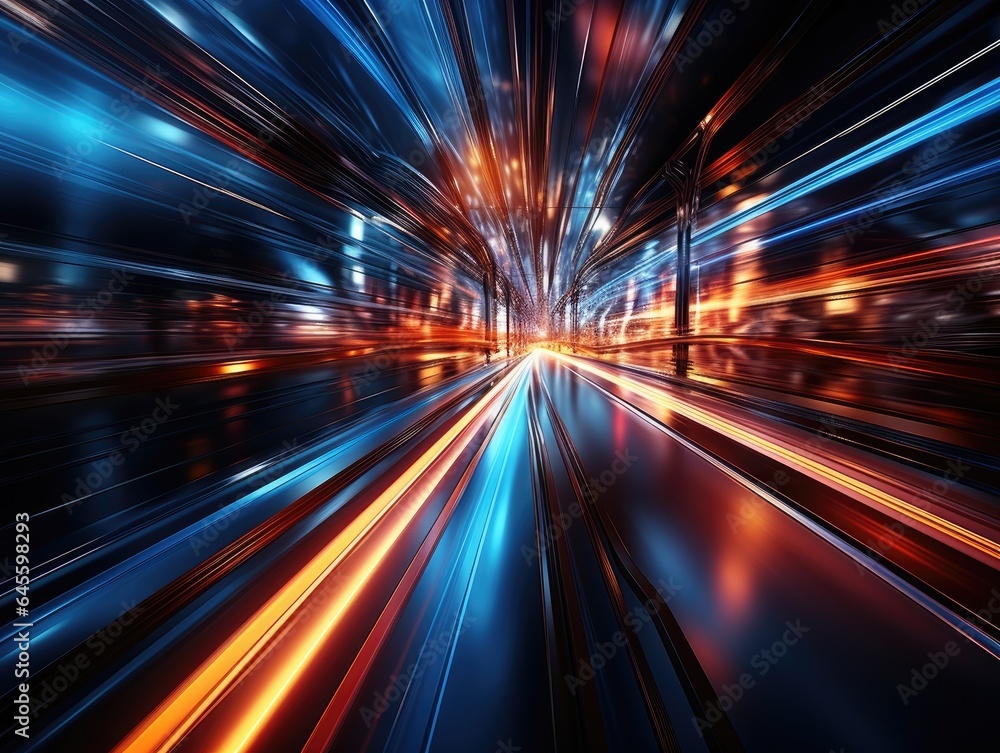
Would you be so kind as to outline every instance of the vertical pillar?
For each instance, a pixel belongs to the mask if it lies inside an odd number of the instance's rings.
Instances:
[[[483,275],[484,307],[484,339],[486,344],[485,349],[486,363],[489,364],[491,356],[491,322],[493,309],[492,294],[492,284],[490,278],[489,273],[484,271]]]
[[[499,353],[498,332],[498,305],[499,303],[497,271],[495,261],[491,263],[491,283],[492,313],[491,322],[492,326],[489,340],[492,352]]]
[[[511,353],[511,343],[510,320],[510,283],[505,281],[505,321],[506,319],[505,328],[506,354],[509,359]]]
[[[674,344],[675,371],[680,376],[687,376],[689,343],[684,339],[690,336],[691,241],[698,210],[700,195],[700,177],[710,137],[705,121],[692,137],[685,149],[693,150],[689,165],[679,159],[667,165],[664,174],[675,190],[676,200],[677,251],[674,334],[680,340]]]
[[[577,349],[579,333],[579,290],[575,288],[571,298],[571,338],[572,352],[577,354]]]
[[[677,207],[677,266],[674,323],[676,336],[685,336],[690,335],[690,289],[691,267],[691,245],[692,223],[691,224],[689,197],[679,197]]]
[[[692,214],[691,199],[689,195],[677,195],[677,261],[674,322],[675,336],[679,338],[687,338],[690,333],[690,290]],[[689,344],[685,342],[677,342],[674,346],[675,371],[678,376],[687,376],[689,365]]]

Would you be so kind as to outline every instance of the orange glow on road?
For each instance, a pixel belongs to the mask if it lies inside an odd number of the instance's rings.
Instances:
[[[551,353],[553,357],[574,370],[584,371],[610,382],[651,402],[659,408],[666,409],[710,427],[724,435],[787,465],[791,468],[849,492],[853,497],[871,506],[877,506],[903,517],[907,522],[944,535],[989,564],[996,564],[1000,559],[1000,544],[988,538],[888,493],[866,482],[830,467],[788,446],[784,446],[755,432],[671,396],[666,392],[653,389],[635,380],[582,360],[569,358],[557,353]]]
[[[374,571],[487,417],[489,407],[497,402],[531,359],[527,359],[498,382],[472,409],[463,413],[456,423],[362,512],[208,660],[178,688],[114,750],[118,753],[145,753],[149,751],[168,751],[180,742],[233,687],[275,639],[295,613],[363,541],[371,541],[372,550],[351,568],[358,574],[342,583],[321,614],[269,670],[270,678],[216,749],[231,752],[245,750],[319,647],[338,624],[369,576]],[[377,537],[366,537],[394,509],[400,512]],[[415,496],[401,505],[404,495]]]

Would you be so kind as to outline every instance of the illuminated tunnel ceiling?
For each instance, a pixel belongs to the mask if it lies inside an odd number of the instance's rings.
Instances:
[[[982,54],[995,40],[997,24],[985,3],[942,3],[908,14],[878,3],[684,2],[437,3],[394,2],[163,2],[131,4],[101,2],[73,5],[3,2],[5,12],[22,23],[21,46],[41,37],[56,43],[33,73],[56,118],[89,118],[98,134],[109,113],[77,106],[87,87],[104,88],[109,80],[134,85],[135,102],[122,103],[109,128],[125,132],[135,149],[110,143],[122,155],[187,177],[282,217],[287,183],[357,216],[424,254],[450,255],[474,277],[495,264],[524,312],[561,314],[574,290],[592,298],[617,282],[616,260],[634,269],[640,253],[662,267],[675,248],[676,185],[669,178],[673,165],[700,166],[700,207],[715,234],[841,180],[871,164],[858,155],[835,177],[828,174],[835,159],[872,148],[868,130],[859,126],[875,118],[880,133],[897,132],[880,160],[910,146],[915,102],[937,104],[949,76],[967,81],[995,67],[995,56]],[[223,143],[266,170],[228,173],[214,143]],[[695,235],[694,261],[726,251],[704,232]],[[72,66],[75,83],[47,74],[45,66]],[[197,191],[180,209],[186,220],[199,211]],[[755,212],[738,210],[766,196],[771,204]],[[67,168],[89,160],[70,147]],[[162,112],[131,112],[148,99]],[[774,186],[794,183],[799,192],[774,192]],[[973,117],[975,96],[959,119]]]

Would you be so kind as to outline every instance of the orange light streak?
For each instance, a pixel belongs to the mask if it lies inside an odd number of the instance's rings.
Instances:
[[[403,508],[358,566],[360,574],[344,583],[325,606],[320,617],[283,657],[269,681],[216,750],[234,753],[245,749],[274,710],[290,686],[354,600],[365,581],[421,507],[488,414],[488,409],[507,390],[529,359],[506,375],[406,470],[273,597],[127,737],[115,749],[115,753],[167,752],[179,743],[234,686],[296,612],[385,516],[395,508]],[[402,506],[400,501],[409,491],[418,497]],[[464,435],[465,445],[458,441]],[[473,431],[465,431],[475,423]]]
[[[710,427],[724,435],[762,453],[818,480],[835,485],[849,492],[854,498],[867,504],[881,506],[914,523],[947,536],[978,555],[984,555],[986,563],[995,566],[1000,558],[1000,543],[898,498],[865,482],[829,467],[789,447],[783,446],[717,416],[625,377],[587,362],[570,359],[560,354],[552,353],[555,358],[568,366],[589,372],[637,394],[658,406]]]

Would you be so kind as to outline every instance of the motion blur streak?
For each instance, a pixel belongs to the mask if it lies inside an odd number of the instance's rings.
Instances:
[[[197,720],[255,658],[291,615],[359,543],[396,507],[407,492],[412,496],[399,515],[394,516],[391,526],[380,526],[376,545],[356,568],[361,576],[344,585],[345,590],[322,612],[320,625],[309,634],[299,638],[300,649],[281,666],[270,686],[263,690],[257,703],[247,710],[246,720],[222,749],[243,750],[257,727],[266,720],[277,699],[294,680],[316,646],[337,623],[372,571],[425,501],[428,494],[442,479],[448,466],[460,453],[462,445],[453,446],[460,435],[471,436],[466,430],[475,419],[481,419],[487,404],[493,402],[514,375],[507,375],[493,391],[465,413],[414,465],[402,472],[384,492],[356,518],[304,569],[258,613],[252,621],[226,644],[183,689],[176,691],[153,720],[143,727],[143,733],[125,742],[120,750],[168,750],[179,741]],[[425,491],[412,489],[419,478]]]
[[[541,0],[0,0],[0,493],[5,501],[0,658],[7,710],[0,751],[114,753],[574,753],[771,753],[995,750],[1000,636],[1000,12],[991,0]]]
[[[916,522],[954,538],[956,544],[961,544],[984,554],[990,561],[1000,558],[1000,544],[940,518],[890,495],[861,480],[849,476],[787,446],[781,446],[752,431],[746,431],[734,423],[710,414],[684,402],[645,387],[635,380],[618,376],[607,368],[580,363],[581,370],[598,375],[659,405],[667,410],[689,418],[749,446],[761,449],[763,453],[796,470],[807,472],[835,486],[857,493],[859,497],[884,506],[907,516],[911,525]],[[577,365],[578,361],[560,357],[563,362]]]

